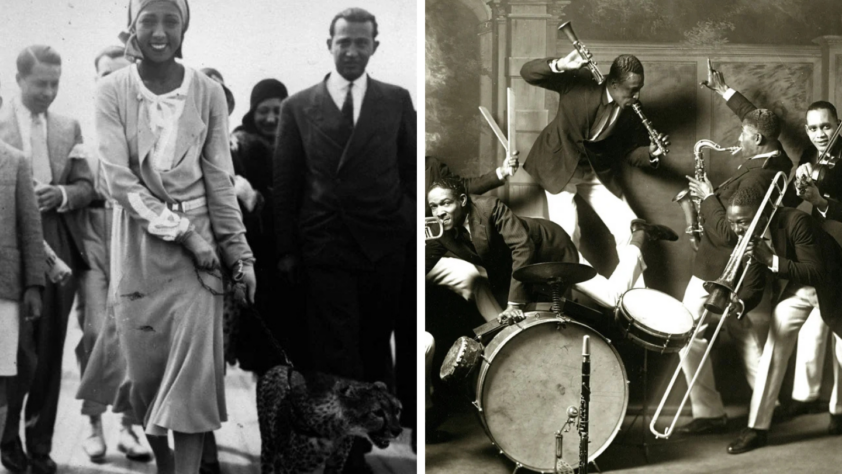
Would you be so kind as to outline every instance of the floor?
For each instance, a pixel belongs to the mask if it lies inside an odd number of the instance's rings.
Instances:
[[[685,473],[825,473],[842,472],[842,437],[831,436],[826,433],[828,418],[826,413],[806,415],[773,426],[769,436],[769,446],[739,455],[727,455],[726,447],[746,424],[746,408],[730,407],[728,433],[654,441],[648,434],[648,462],[641,446],[643,440],[640,418],[632,425],[633,417],[627,416],[618,435],[596,462],[601,472],[624,473],[680,474]],[[474,413],[464,410],[449,418],[440,428],[451,436],[446,443],[426,445],[426,474],[468,473],[501,474],[513,472],[515,465],[493,448],[480,426]],[[568,463],[577,466],[578,459],[566,459]],[[588,472],[599,472],[592,463]],[[574,431],[569,435],[577,436]]]
[[[131,462],[116,450],[116,437],[119,430],[119,418],[110,412],[103,417],[105,434],[109,449],[104,464],[92,464],[80,447],[87,434],[86,419],[80,415],[81,402],[75,398],[79,375],[73,350],[82,334],[73,321],[66,340],[63,364],[62,390],[58,412],[52,457],[59,464],[59,473],[88,474],[113,473],[156,473],[155,464]],[[259,458],[260,442],[256,410],[254,399],[255,385],[250,373],[236,369],[228,371],[226,378],[226,391],[229,420],[216,434],[223,474],[250,474],[259,472]],[[366,457],[376,474],[411,474],[416,472],[416,455],[411,451],[409,430],[405,430],[398,440],[385,450],[376,449]],[[9,472],[0,466],[0,473]]]

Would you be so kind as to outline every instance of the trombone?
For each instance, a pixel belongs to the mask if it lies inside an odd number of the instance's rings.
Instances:
[[[776,211],[780,207],[788,184],[786,175],[782,172],[777,172],[759,208],[746,232],[739,240],[729,259],[723,274],[715,281],[706,282],[704,286],[709,294],[704,306],[704,310],[685,349],[681,353],[681,360],[650,423],[650,431],[658,438],[667,438],[671,435],[705,362],[708,358],[712,347],[727,317],[733,312],[739,320],[744,316],[745,304],[737,295],[750,266],[750,256],[743,266],[743,270],[737,281],[738,271],[749,243],[753,237],[764,235]],[[662,433],[654,427],[682,369],[682,363],[687,354],[690,345],[698,336],[701,328],[705,326],[706,319],[709,313],[722,315],[699,365],[694,372],[686,391],[671,423]],[[758,222],[771,202],[772,210],[762,232],[757,232]],[[773,200],[772,196],[776,191],[780,194]]]

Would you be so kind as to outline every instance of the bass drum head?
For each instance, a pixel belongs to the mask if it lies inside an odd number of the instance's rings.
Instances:
[[[588,327],[575,322],[568,322],[563,330],[556,318],[541,318],[530,322],[520,323],[525,329],[510,327],[494,339],[503,338],[499,344],[489,343],[491,364],[484,363],[478,381],[480,412],[487,433],[497,447],[512,460],[534,471],[554,472],[555,456],[555,434],[566,423],[568,406],[579,408],[582,367],[582,342],[585,335],[590,336],[591,365],[589,423],[589,461],[594,460],[605,450],[617,433],[625,416],[628,400],[627,375],[618,353],[602,336]],[[563,437],[563,458],[571,465],[577,464],[579,457],[579,435],[575,424]]]

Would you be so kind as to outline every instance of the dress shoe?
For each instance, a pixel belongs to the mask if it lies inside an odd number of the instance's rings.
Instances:
[[[221,466],[219,461],[206,462],[203,461],[200,466],[199,474],[221,474]]]
[[[677,234],[668,227],[663,225],[653,224],[649,223],[642,219],[634,219],[631,223],[631,229],[632,233],[641,230],[646,234],[647,240],[652,241],[662,240],[673,241],[679,240]]]
[[[140,462],[147,462],[151,460],[152,456],[150,450],[140,443],[140,441],[131,427],[124,426],[121,430],[119,435],[119,439],[117,447],[118,451],[124,453],[127,459]]]
[[[57,465],[48,454],[35,454],[30,456],[30,460],[31,472],[34,474],[55,474],[57,471]]]
[[[20,473],[25,472],[28,466],[28,459],[22,447],[21,439],[17,439],[1,446],[0,447],[0,459],[5,468],[14,473]]]
[[[730,444],[727,449],[729,454],[740,454],[765,446],[767,443],[767,430],[758,430],[750,428],[744,428],[737,439]]]
[[[792,400],[786,407],[784,410],[784,415],[787,419],[792,418],[806,414],[813,413],[818,409],[818,400],[814,401],[804,402],[796,400]]]
[[[90,416],[90,433],[83,443],[82,448],[89,457],[92,462],[97,463],[103,463],[105,460],[106,446],[103,433],[101,417],[97,416]]]
[[[842,414],[830,414],[830,422],[828,428],[829,434],[834,435],[838,435],[842,434]]]
[[[724,416],[713,418],[695,418],[690,422],[675,429],[677,434],[690,435],[694,435],[714,433],[721,433],[725,431],[727,423],[727,415],[722,415]]]

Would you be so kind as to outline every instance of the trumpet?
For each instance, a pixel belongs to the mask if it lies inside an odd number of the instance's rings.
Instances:
[[[687,225],[685,233],[690,234],[691,241],[695,248],[704,232],[702,218],[700,213],[701,199],[691,193],[689,188],[685,188],[674,197],[672,201],[678,203],[684,212]],[[704,148],[711,148],[717,151],[730,151],[732,155],[740,151],[741,147],[737,146],[731,147],[721,147],[711,140],[703,139],[697,142],[694,147],[694,170],[695,180],[704,181],[706,173],[703,151]]]
[[[429,217],[425,217],[425,240],[432,240],[440,238],[443,234],[444,228],[442,221],[437,217],[431,216]]]
[[[567,21],[558,27],[558,30],[563,31],[571,42],[581,58],[587,61],[586,65],[594,77],[594,79],[598,84],[602,84],[605,80],[605,78],[599,69],[596,62],[592,59],[592,55],[585,45],[579,40],[573,29],[570,21]]]
[[[681,360],[650,423],[650,431],[658,438],[667,438],[671,435],[705,362],[724,323],[729,315],[734,314],[738,319],[742,318],[745,307],[744,303],[737,295],[751,264],[750,257],[743,265],[743,270],[738,279],[738,271],[745,256],[749,242],[754,238],[765,234],[776,211],[781,205],[788,184],[786,174],[778,172],[773,179],[762,202],[749,227],[739,240],[729,259],[725,269],[719,279],[705,283],[704,287],[709,293],[703,312],[689,341],[688,345],[698,337],[706,322],[707,316],[712,313],[722,315],[703,355],[700,364],[694,372],[686,391],[671,423],[662,433],[658,431],[655,425],[681,371],[683,361],[687,354],[686,348],[681,353]],[[772,206],[762,232],[757,230],[761,217],[770,205]],[[779,193],[773,200],[772,196],[775,192]]]
[[[649,135],[650,139],[657,147],[663,156],[669,153],[669,149],[666,148],[666,145],[652,125],[650,121],[644,116],[639,102],[635,102],[632,106],[633,110],[640,118]],[[657,157],[653,160],[656,164],[658,160]]]

